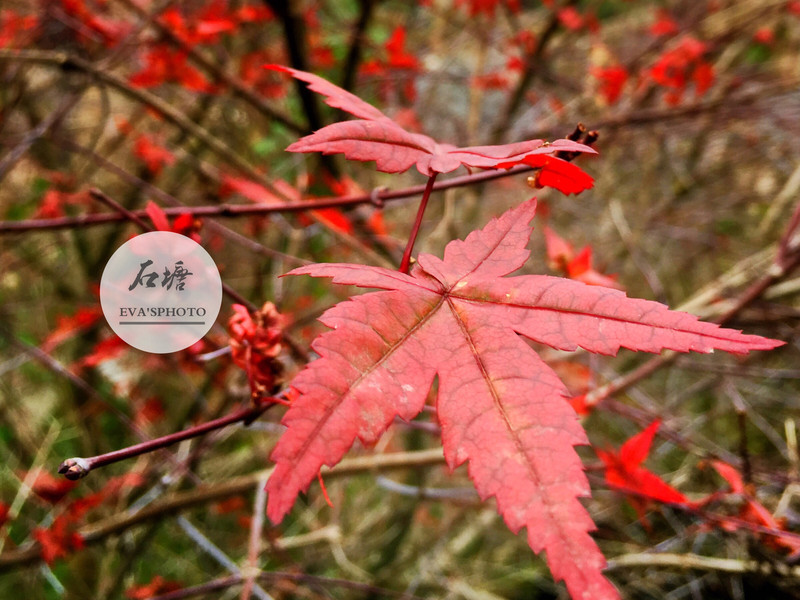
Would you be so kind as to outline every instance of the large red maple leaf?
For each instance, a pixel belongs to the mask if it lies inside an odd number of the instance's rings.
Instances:
[[[590,493],[575,446],[588,441],[567,399],[568,392],[557,376],[519,335],[564,351],[581,347],[596,353],[615,354],[620,347],[653,352],[664,350],[711,352],[714,348],[738,353],[777,347],[781,342],[726,329],[651,301],[627,298],[623,292],[550,276],[532,275],[505,277],[525,263],[535,203],[532,199],[491,222],[487,226],[447,245],[443,260],[422,253],[410,275],[378,267],[346,264],[315,264],[293,270],[290,274],[332,278],[335,283],[386,290],[357,296],[326,311],[320,320],[333,330],[323,334],[312,345],[321,358],[310,363],[291,383],[300,393],[282,420],[287,428],[271,456],[277,465],[268,483],[268,515],[278,523],[324,465],[336,465],[358,437],[365,445],[374,443],[396,417],[411,420],[422,410],[434,378],[438,377],[437,415],[442,428],[444,455],[451,470],[468,460],[468,472],[482,498],[495,497],[499,511],[512,532],[527,527],[529,545],[536,552],[546,551],[553,577],[564,580],[573,598],[614,599],[618,593],[602,574],[605,559],[588,533],[595,525],[578,499]]]
[[[308,84],[309,89],[325,96],[328,105],[356,116],[356,120],[336,122],[300,139],[289,146],[287,151],[304,152],[342,153],[350,160],[375,161],[377,170],[389,173],[401,173],[416,165],[419,172],[430,177],[437,173],[448,173],[462,166],[473,168],[510,168],[519,164],[526,164],[541,169],[539,184],[557,188],[567,194],[576,193],[592,187],[593,179],[575,166],[553,155],[559,151],[596,153],[591,147],[564,138],[550,143],[539,139],[503,145],[462,147],[437,142],[427,135],[409,132],[376,108],[349,92],[322,78],[311,73],[278,65],[264,65],[268,69],[286,73]]]

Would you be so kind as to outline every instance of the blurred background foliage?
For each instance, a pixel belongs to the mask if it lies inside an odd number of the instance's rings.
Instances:
[[[735,466],[746,482],[745,492],[713,500],[707,511],[747,519],[747,496],[774,516],[776,530],[798,533],[798,278],[774,265],[778,244],[794,257],[799,238],[785,235],[800,201],[800,5],[796,0],[559,1],[509,0],[300,0],[291,2],[243,0],[5,0],[0,8],[0,424],[0,597],[40,598],[251,597],[262,598],[565,598],[565,593],[520,536],[511,535],[490,503],[479,502],[462,468],[451,476],[440,463],[381,470],[376,455],[438,448],[436,418],[428,412],[412,424],[396,423],[375,449],[353,448],[354,472],[326,479],[330,508],[316,485],[282,525],[263,524],[263,479],[283,408],[270,409],[261,419],[99,470],[75,485],[52,476],[62,459],[107,452],[218,417],[249,403],[248,378],[227,353],[232,300],[226,297],[217,325],[201,343],[176,355],[147,355],[117,341],[99,312],[98,287],[103,267],[115,249],[140,229],[125,219],[94,224],[100,214],[118,214],[89,192],[97,189],[128,209],[237,205],[258,206],[423,184],[417,171],[390,177],[362,164],[283,152],[293,140],[341,116],[261,64],[276,63],[313,71],[355,92],[407,127],[459,146],[566,137],[580,123],[599,132],[598,155],[576,161],[597,180],[593,189],[574,197],[542,189],[527,272],[562,274],[569,260],[547,253],[544,225],[578,250],[591,246],[591,273],[611,277],[632,296],[654,299],[713,320],[727,314],[753,285],[770,277],[761,293],[736,312],[726,325],[788,342],[783,348],[742,358],[721,354],[680,357],[587,410],[584,424],[595,448],[616,448],[657,418],[664,420],[644,466],[694,500],[729,488],[708,462],[714,458]],[[287,317],[283,384],[303,365],[322,310],[347,296],[325,282],[277,277],[306,260],[398,265],[419,196],[379,206],[367,202],[354,209],[183,220],[181,232],[198,234],[230,286],[257,307],[269,300]],[[789,598],[798,596],[792,542],[745,527],[730,532],[699,512],[648,502],[643,517],[604,478],[604,467],[590,447],[581,449],[594,490],[587,505],[598,526],[596,538],[611,563],[609,575],[626,598]],[[416,250],[440,254],[445,244],[532,195],[523,175],[435,194]],[[634,372],[648,357],[626,352],[615,358],[544,352],[577,397]],[[255,586],[227,579],[257,574]],[[750,559],[767,566],[754,574]],[[651,557],[675,557],[669,566]]]

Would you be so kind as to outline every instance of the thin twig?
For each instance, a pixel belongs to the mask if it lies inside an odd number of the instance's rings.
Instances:
[[[99,542],[111,535],[117,534],[143,523],[196,506],[251,492],[266,478],[271,474],[273,469],[269,468],[261,471],[216,483],[201,485],[193,489],[176,493],[166,499],[155,502],[134,513],[120,513],[81,528],[77,531],[87,545]],[[445,464],[442,450],[438,448],[431,450],[363,456],[343,460],[334,468],[323,467],[321,471],[326,480],[366,472],[430,466]],[[22,547],[0,554],[0,573],[5,571],[41,560],[41,545],[37,542],[33,542]]]
[[[65,71],[76,70],[84,72],[130,97],[155,110],[166,120],[185,131],[206,145],[226,162],[234,166],[281,197],[279,192],[272,190],[271,183],[248,162],[224,142],[196,123],[187,118],[183,111],[171,105],[152,93],[132,86],[124,79],[99,67],[84,59],[65,52],[38,50],[14,50],[0,49],[0,60],[27,62],[59,67]]]
[[[146,232],[152,232],[155,228],[146,222],[136,214],[126,208],[96,188],[92,188],[89,192],[90,196],[99,200],[118,211],[127,219],[131,220]],[[222,289],[225,294],[235,302],[247,307],[251,312],[257,310],[256,305],[242,296],[241,294],[224,282],[222,282]]]
[[[270,204],[222,204],[207,206],[164,207],[165,214],[170,217],[177,216],[189,212],[196,217],[237,218],[275,213],[297,213],[328,208],[342,208],[366,204],[373,204],[405,199],[420,195],[428,185],[424,184],[394,190],[379,190],[364,194],[304,200],[300,202],[289,202]],[[0,221],[0,234],[80,228],[115,223],[126,220],[123,214],[104,213],[46,219],[33,219],[13,221]],[[531,172],[534,168],[527,166],[519,166],[506,171],[495,170],[451,178],[445,181],[440,181],[433,187],[434,191],[466,186]],[[145,210],[131,211],[137,217],[146,218],[147,214]]]
[[[253,515],[251,520],[249,541],[248,546],[247,565],[245,571],[247,574],[240,596],[241,600],[249,600],[254,587],[256,577],[259,572],[258,565],[258,558],[260,553],[263,530],[267,494],[266,493],[266,478],[260,482],[257,488],[255,498],[253,505]]]
[[[738,559],[728,559],[709,557],[693,554],[653,553],[636,553],[623,555],[608,561],[606,570],[610,571],[638,567],[652,568],[657,567],[674,568],[688,570],[713,571],[729,573],[758,573],[764,575],[780,575],[784,577],[800,578],[800,567],[792,567],[779,563],[770,563]]]
[[[85,90],[71,93],[61,104],[58,108],[53,111],[29,132],[23,138],[19,143],[6,154],[0,162],[0,182],[4,179],[6,175],[35,142],[41,138],[49,129],[66,116],[71,109],[75,107],[82,97]]]
[[[342,579],[325,577],[300,573],[278,572],[261,572],[256,576],[260,582],[273,582],[285,580],[317,589],[341,588],[362,593],[369,597],[379,598],[390,597],[401,597],[405,600],[421,600],[420,597],[368,584]],[[196,597],[208,597],[210,593],[224,590],[243,584],[243,579],[240,575],[217,579],[198,585],[151,597],[150,600],[183,600]]]
[[[524,59],[524,70],[515,89],[511,93],[504,108],[500,113],[501,117],[494,127],[490,138],[492,144],[500,143],[524,99],[526,92],[542,67],[543,62],[542,58],[546,47],[552,37],[559,28],[559,19],[557,10],[553,10],[541,34],[537,38],[534,46]],[[576,0],[569,0],[565,6],[573,5]]]
[[[57,471],[71,481],[85,477],[94,469],[167,447],[184,440],[194,438],[235,423],[242,422],[248,424],[260,416],[279,401],[273,398],[264,398],[259,400],[257,405],[239,410],[229,415],[180,431],[107,453],[87,458],[76,457],[64,460]]]

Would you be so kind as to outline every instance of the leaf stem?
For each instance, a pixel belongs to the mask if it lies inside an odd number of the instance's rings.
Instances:
[[[408,273],[412,251],[418,234],[426,207],[438,173],[434,172],[430,177],[426,185],[420,205],[417,214],[407,245],[405,249],[399,270],[403,273]]]
[[[71,480],[75,480],[85,477],[93,469],[131,458],[163,448],[184,440],[200,436],[212,431],[240,421],[249,424],[279,401],[273,398],[265,398],[258,401],[258,404],[197,426],[107,453],[87,458],[76,457],[65,460],[59,467],[58,472]]]

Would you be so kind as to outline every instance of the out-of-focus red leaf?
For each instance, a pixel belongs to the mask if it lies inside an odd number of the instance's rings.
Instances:
[[[471,82],[473,87],[488,90],[501,90],[508,89],[510,83],[507,77],[501,73],[494,72],[496,73],[489,73],[472,77]]]
[[[406,30],[404,26],[398,25],[390,36],[385,45],[388,55],[388,67],[395,69],[415,71],[419,69],[420,65],[419,61],[415,55],[406,49]]]
[[[767,46],[773,45],[775,38],[775,34],[773,28],[766,26],[757,29],[752,38],[754,42]]]
[[[396,417],[410,421],[424,408],[434,378],[439,382],[436,403],[446,460],[451,469],[469,461],[468,472],[482,498],[495,497],[499,512],[514,533],[527,526],[528,542],[535,552],[545,551],[554,578],[564,580],[573,598],[615,599],[619,596],[602,574],[604,559],[588,533],[595,527],[578,499],[590,491],[574,446],[587,443],[562,382],[519,335],[563,351],[584,347],[587,351],[613,355],[622,347],[651,352],[665,350],[710,352],[713,348],[740,353],[777,347],[780,342],[721,328],[654,302],[627,298],[623,292],[541,275],[507,276],[525,263],[535,200],[508,211],[465,239],[447,244],[443,260],[423,253],[409,275],[384,268],[344,264],[314,264],[296,269],[289,274],[332,278],[334,283],[386,290],[354,297],[326,311],[320,319],[330,329],[311,345],[320,356],[290,382],[299,393],[282,420],[287,429],[271,454],[276,465],[268,483],[268,515],[276,523],[287,514],[299,493],[307,489],[323,465],[335,466],[356,440],[373,445]],[[640,476],[632,484],[659,499],[678,500],[682,495],[636,465],[625,471],[623,462],[619,472]]]
[[[520,0],[456,0],[456,6],[466,6],[470,17],[476,17],[483,14],[493,20],[498,6],[503,4],[506,9],[515,14],[520,11]]]
[[[47,336],[42,342],[40,346],[41,350],[48,353],[66,340],[87,329],[96,323],[102,316],[102,310],[97,306],[90,307],[80,307],[72,316],[58,316],[56,326]]]
[[[778,520],[767,508],[752,496],[744,482],[742,476],[736,468],[722,461],[714,460],[710,462],[715,469],[729,484],[732,493],[740,495],[744,501],[738,515],[739,519],[748,523],[774,530],[774,533],[759,532],[759,537],[776,550],[788,552],[792,560],[800,555],[800,539],[795,535],[782,535],[785,530],[786,524],[782,520]],[[733,531],[741,528],[742,524],[732,519],[724,520],[723,524],[726,530]]]
[[[649,454],[653,439],[661,424],[661,420],[654,420],[648,427],[638,434],[634,435],[625,442],[620,449],[619,456],[620,460],[628,467],[636,467],[642,464]]]
[[[733,493],[744,493],[744,483],[739,471],[727,463],[717,460],[713,460],[711,463],[717,471],[729,484]]]
[[[211,505],[213,510],[216,514],[228,514],[241,511],[246,510],[247,506],[245,500],[242,496],[234,496]]]
[[[0,529],[7,523],[9,519],[10,507],[5,502],[0,502]]]
[[[657,37],[660,36],[672,35],[678,33],[679,28],[677,23],[665,9],[658,9],[656,12],[656,21],[650,26],[649,31],[652,35]]]
[[[612,105],[616,103],[620,96],[624,86],[628,79],[628,73],[626,69],[620,65],[603,68],[596,67],[591,70],[592,75],[600,82],[599,92],[607,104]]]
[[[171,231],[169,220],[162,208],[157,204],[151,200],[146,204],[145,211],[153,224],[157,231]]]
[[[139,427],[146,427],[163,419],[166,413],[163,403],[158,397],[151,397],[144,401],[136,410],[134,416],[134,422]]]
[[[148,136],[140,135],[134,143],[134,154],[145,163],[145,165],[152,175],[158,176],[164,166],[169,166],[175,163],[175,157],[173,153],[166,148],[152,141]]]
[[[165,580],[161,575],[156,575],[146,584],[131,586],[125,590],[125,596],[131,600],[146,600],[146,599],[178,590],[182,588],[181,582]]]
[[[239,23],[260,23],[272,20],[275,17],[269,8],[260,4],[251,4],[237,8],[234,14],[236,19]]]
[[[82,536],[74,530],[75,526],[72,518],[67,514],[61,514],[55,518],[49,528],[36,528],[32,533],[33,537],[41,544],[41,557],[48,564],[52,564],[57,558],[66,557],[74,551],[82,549],[85,544]]]
[[[105,47],[113,47],[130,31],[131,27],[128,23],[111,19],[100,14],[101,5],[92,1],[88,7],[85,0],[60,0],[61,6],[66,14],[80,22],[83,28],[75,28],[79,34],[79,39],[84,42],[89,41],[93,38],[98,39]]]
[[[713,83],[714,77],[713,67],[702,58],[708,50],[708,44],[688,35],[681,38],[675,46],[663,53],[655,64],[649,71],[650,78],[658,84],[666,88],[668,92],[664,97],[669,104],[677,104],[682,99],[683,93],[689,81],[693,81],[695,85],[695,96],[699,98],[708,90]]]
[[[203,74],[187,62],[187,53],[171,49],[164,45],[158,45],[145,55],[145,67],[129,78],[129,83],[135,87],[148,88],[154,87],[167,83],[178,83],[190,91],[211,93],[215,90]]]
[[[582,15],[578,12],[576,8],[572,6],[568,6],[557,11],[558,19],[561,24],[566,28],[573,31],[580,30],[585,25],[585,21]]]
[[[326,225],[330,228],[337,231],[348,234],[352,234],[354,231],[353,225],[345,214],[335,208],[329,208],[312,211],[318,220]]]
[[[82,204],[86,200],[86,196],[84,192],[74,193],[70,193],[56,189],[50,188],[44,194],[37,210],[34,214],[34,218],[57,218],[65,215],[64,207],[70,205]]]
[[[561,271],[566,271],[568,263],[573,260],[575,254],[572,245],[561,237],[553,230],[548,226],[544,226],[544,232],[546,247],[546,251],[550,268]]]
[[[715,77],[713,67],[712,65],[706,62],[700,62],[695,67],[692,73],[692,79],[695,85],[695,93],[696,97],[702,96],[710,88],[714,81]]]
[[[246,179],[225,174],[221,176],[221,185],[219,191],[220,196],[224,198],[236,193],[258,204],[279,204],[284,203],[282,199],[274,194],[262,185],[258,183]]]
[[[4,9],[0,11],[0,48],[11,47],[15,46],[20,47],[29,42],[30,34],[34,32],[39,23],[37,15],[20,15],[11,10]]]
[[[121,339],[116,334],[102,340],[95,345],[91,353],[74,363],[73,367],[79,370],[83,368],[96,366],[104,361],[114,359],[118,357],[130,347]]]
[[[39,470],[36,474],[31,486],[33,493],[46,502],[53,504],[59,503],[78,483],[60,477],[56,478],[47,471],[43,470]]]
[[[592,247],[587,245],[570,260],[566,266],[566,273],[569,278],[591,285],[603,286],[618,289],[623,289],[621,285],[616,281],[616,276],[612,275],[606,275],[594,269],[592,265]]]

